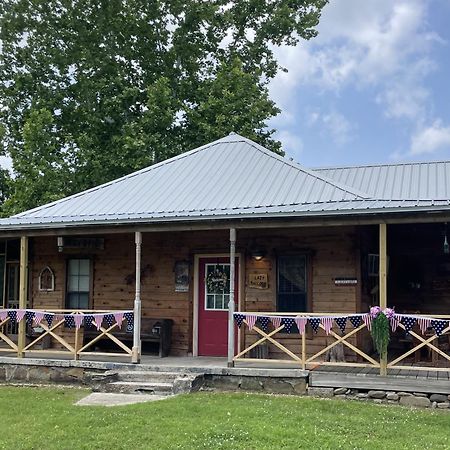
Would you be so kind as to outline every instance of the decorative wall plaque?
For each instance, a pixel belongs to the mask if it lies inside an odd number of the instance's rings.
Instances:
[[[268,274],[266,273],[259,273],[255,274],[249,274],[248,285],[249,288],[264,289],[268,289]]]
[[[175,292],[189,292],[189,261],[177,261],[174,266],[175,280]]]
[[[337,286],[353,286],[358,284],[358,282],[357,278],[345,277],[341,277],[339,278],[335,278],[334,280],[334,284]]]
[[[39,275],[39,291],[44,291],[48,292],[50,291],[54,291],[55,285],[55,279],[54,274],[52,270],[49,266],[45,266],[41,271]]]

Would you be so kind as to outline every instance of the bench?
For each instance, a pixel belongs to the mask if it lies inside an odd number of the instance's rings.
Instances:
[[[173,319],[168,319],[141,318],[141,342],[158,343],[159,345],[158,357],[166,357],[170,353],[172,330]],[[132,343],[133,339],[133,323],[126,325],[124,324],[121,329],[116,328],[110,333],[112,334],[123,342],[127,341]],[[83,337],[84,345],[99,335],[100,331],[97,330],[93,323],[91,326],[85,327]],[[112,342],[107,336],[104,336],[96,342],[108,340]]]

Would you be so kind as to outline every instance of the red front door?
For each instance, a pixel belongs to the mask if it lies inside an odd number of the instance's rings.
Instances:
[[[199,274],[198,343],[198,354],[201,356],[227,356],[228,346],[228,306],[230,291],[230,259],[226,257],[215,258],[200,258],[199,263]],[[235,303],[238,304],[238,275],[239,271],[238,260],[236,257],[235,284]]]

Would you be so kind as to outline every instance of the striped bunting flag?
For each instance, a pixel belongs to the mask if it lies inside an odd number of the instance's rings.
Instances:
[[[282,323],[284,326],[287,333],[291,333],[292,329],[292,328],[295,324],[295,322],[294,318],[285,317],[283,318],[282,319]]]
[[[362,319],[368,330],[371,331],[372,319],[371,315],[370,314],[367,314],[363,315]]]
[[[320,325],[320,318],[317,318],[311,317],[307,319],[312,328],[315,333],[317,333]]]
[[[8,315],[8,311],[6,310],[0,310],[0,321],[4,321]]]
[[[305,328],[307,323],[307,318],[303,317],[297,317],[296,319],[295,317],[295,322],[299,331],[299,332],[302,336],[305,332]]]
[[[104,314],[93,314],[95,324],[97,328],[98,331],[102,325],[102,323],[104,318]]]
[[[271,317],[271,321],[275,329],[279,328],[281,325],[281,317],[273,316],[275,317]]]
[[[44,313],[41,311],[35,311],[34,314],[34,322],[37,326],[38,325],[41,323],[44,318]]]
[[[118,325],[119,329],[120,328],[122,327],[122,323],[124,318],[124,313],[122,312],[115,312],[113,315],[115,320]],[[241,323],[242,325],[242,322]]]
[[[256,322],[257,318],[257,316],[255,315],[247,315],[246,318],[247,325],[250,331],[251,330],[252,330]]]
[[[26,313],[26,310],[22,309],[17,309],[16,314],[16,321],[19,322],[23,319]]]
[[[267,332],[270,321],[269,317],[265,316],[258,316],[258,318],[257,320],[259,324],[261,329],[265,332]]]
[[[320,320],[323,327],[327,335],[329,335],[330,332],[332,327],[333,322],[333,318],[331,317],[322,317]]]
[[[246,317],[242,314],[235,313],[234,315],[234,319],[239,329],[240,328],[241,328],[243,322],[245,318]],[[117,322],[117,317],[116,320]],[[120,324],[119,326],[121,326]]]
[[[445,328],[448,326],[448,321],[441,320],[435,319],[437,320],[431,320],[431,325],[434,329],[437,336],[440,336]]]
[[[334,319],[340,330],[343,335],[345,332],[346,325],[347,321],[347,317],[337,317]]]
[[[419,317],[417,321],[418,321],[419,327],[422,334],[425,334],[426,330],[430,327],[431,323],[431,320],[428,318],[423,317]]]
[[[390,323],[392,332],[394,332],[396,331],[401,319],[401,317],[396,315],[394,315],[389,319]]]
[[[81,326],[83,321],[84,315],[83,313],[81,313],[73,315],[74,319],[75,326],[78,330]]]

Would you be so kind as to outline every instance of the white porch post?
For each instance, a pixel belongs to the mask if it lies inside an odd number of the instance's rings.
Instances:
[[[228,308],[228,366],[232,368],[234,364],[233,361],[235,345],[234,322],[235,300],[235,263],[236,229],[231,227],[230,232],[230,294]]]
[[[135,279],[135,289],[134,312],[133,340],[132,355],[132,363],[139,363],[141,355],[141,341],[140,337],[141,333],[141,256],[142,234],[141,232],[135,232],[136,257],[135,270],[136,274]]]
[[[380,223],[379,226],[379,304],[380,308],[384,310],[387,306],[387,227],[385,223]],[[380,376],[387,376],[387,357],[380,357]]]
[[[20,240],[20,262],[19,285],[19,309],[27,309],[28,293],[28,237],[22,236]],[[26,343],[26,329],[25,318],[19,322],[18,331],[18,357],[24,357],[23,350]]]

